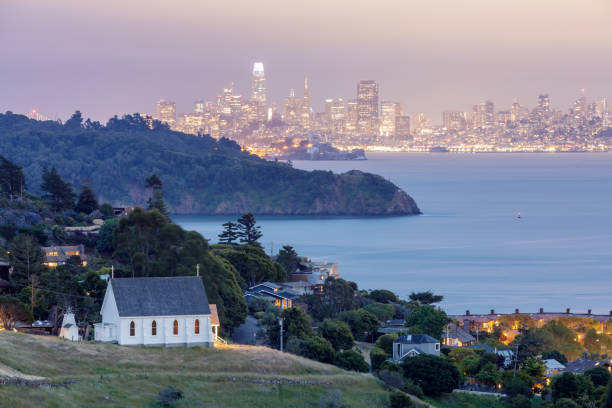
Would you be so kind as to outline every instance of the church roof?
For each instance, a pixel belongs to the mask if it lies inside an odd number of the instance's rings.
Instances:
[[[207,315],[211,313],[205,289],[201,278],[196,276],[188,276],[186,277],[162,277],[140,278],[119,278],[110,280],[118,311],[120,317],[155,316]]]

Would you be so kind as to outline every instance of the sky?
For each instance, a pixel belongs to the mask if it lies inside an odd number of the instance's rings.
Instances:
[[[0,0],[0,110],[24,113],[34,108],[50,117],[66,118],[79,108],[86,117],[103,121],[115,114],[154,113],[157,99],[176,100],[178,112],[190,112],[196,99],[213,100],[216,94],[233,83],[236,92],[249,96],[252,64],[257,61],[264,62],[269,100],[280,103],[293,87],[300,96],[304,76],[308,75],[314,110],[323,110],[323,99],[334,97],[354,98],[359,79],[374,79],[379,83],[380,99],[401,102],[405,114],[426,113],[434,123],[441,123],[441,111],[451,109],[471,111],[471,106],[486,99],[494,100],[496,110],[507,109],[515,99],[531,108],[541,92],[550,94],[552,107],[565,110],[581,93],[582,88],[588,98],[612,97],[612,0],[319,0],[175,0],[171,1],[141,0]]]

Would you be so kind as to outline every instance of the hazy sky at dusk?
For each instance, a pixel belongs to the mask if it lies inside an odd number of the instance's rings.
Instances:
[[[153,112],[156,99],[176,99],[179,112],[189,112],[195,99],[213,100],[216,93],[234,81],[237,91],[249,95],[252,62],[264,61],[269,99],[280,102],[292,86],[300,95],[304,74],[309,76],[314,109],[322,110],[325,97],[354,98],[358,79],[375,79],[380,85],[381,99],[401,101],[406,114],[425,112],[438,124],[443,109],[471,110],[471,105],[487,97],[495,101],[497,110],[507,107],[516,96],[522,104],[533,106],[539,92],[549,93],[554,107],[565,109],[585,87],[587,97],[612,96],[612,1],[608,0],[376,0],[314,0],[302,1],[230,0],[175,0],[171,1],[117,0],[91,1],[81,0],[0,0],[0,111],[24,112],[34,107],[49,116],[65,118],[76,109],[93,118],[103,120],[116,113]]]

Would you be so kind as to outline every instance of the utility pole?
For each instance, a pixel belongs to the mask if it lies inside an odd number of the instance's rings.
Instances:
[[[280,351],[283,352],[283,323],[284,319],[283,318],[279,318],[280,328]]]
[[[199,278],[200,275],[200,268],[198,263],[196,266],[196,273]]]

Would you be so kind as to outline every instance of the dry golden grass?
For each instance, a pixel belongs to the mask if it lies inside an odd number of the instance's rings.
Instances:
[[[339,390],[345,403],[352,407],[375,407],[388,405],[388,396],[378,381],[370,375],[348,372],[332,366],[262,347],[232,345],[218,349],[190,348],[127,347],[95,343],[73,343],[53,337],[34,336],[9,332],[0,332],[0,364],[18,375],[41,376],[53,384],[68,380],[78,380],[75,384],[64,387],[27,387],[18,385],[0,386],[0,398],[11,407],[49,406],[66,407],[95,406],[148,407],[155,406],[155,396],[162,389],[172,385],[184,391],[186,397],[176,406],[181,407],[197,406],[208,407],[317,407],[319,398],[332,390]]]

